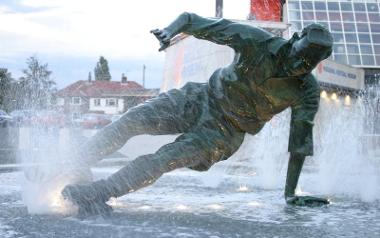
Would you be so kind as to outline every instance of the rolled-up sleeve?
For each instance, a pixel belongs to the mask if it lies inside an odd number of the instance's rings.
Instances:
[[[302,91],[302,95],[291,108],[292,109],[288,151],[292,153],[300,154],[306,156],[313,155],[313,132],[314,118],[319,108],[320,92],[319,86],[314,76],[310,75],[305,79],[305,82],[301,89]]]

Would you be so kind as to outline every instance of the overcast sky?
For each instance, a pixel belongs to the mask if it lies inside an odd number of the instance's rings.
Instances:
[[[157,52],[159,45],[154,36],[148,32],[152,29],[165,27],[181,13],[185,11],[193,12],[203,16],[212,17],[215,13],[215,0],[57,0],[0,0],[0,68],[8,68],[14,78],[22,76],[21,69],[26,68],[25,59],[35,54],[42,63],[48,63],[58,87],[62,88],[78,80],[86,80],[89,72],[93,70],[100,55],[102,55],[108,60],[113,80],[119,80],[122,73],[126,73],[129,79],[142,83],[142,65],[146,64],[146,86],[152,88],[161,86],[162,72],[165,54]],[[249,0],[224,0],[224,17],[235,19],[245,19],[249,12]]]

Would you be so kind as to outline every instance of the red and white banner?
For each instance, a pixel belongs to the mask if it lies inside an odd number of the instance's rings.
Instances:
[[[282,9],[282,3],[281,5],[282,0],[251,0],[250,13],[250,17],[252,20],[267,21],[274,21],[278,22],[281,21]]]

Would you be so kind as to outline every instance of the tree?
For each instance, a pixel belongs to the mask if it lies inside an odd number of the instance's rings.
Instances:
[[[111,76],[109,71],[108,62],[103,56],[100,56],[99,60],[94,70],[95,80],[111,81]]]
[[[11,95],[12,97],[11,89],[13,80],[11,76],[11,72],[10,74],[7,69],[3,68],[0,68],[0,108],[7,110],[9,110],[9,107],[12,100]]]
[[[89,72],[88,77],[88,81],[91,82],[92,80],[92,76],[91,72]]]
[[[48,64],[41,64],[36,56],[32,56],[27,59],[27,68],[22,70],[24,77],[20,78],[19,85],[19,91],[21,95],[18,95],[17,100],[21,102],[22,108],[42,109],[47,107],[50,104],[52,96],[56,90],[55,85],[57,84],[50,78],[52,71],[48,70]]]

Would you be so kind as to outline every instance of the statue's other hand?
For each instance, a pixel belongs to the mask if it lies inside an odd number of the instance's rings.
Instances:
[[[288,196],[290,197],[286,197],[286,203],[290,205],[302,206],[317,207],[330,204],[330,202],[328,199],[315,197],[309,196]]]
[[[159,52],[165,49],[170,45],[170,41],[171,37],[169,31],[165,29],[160,30],[158,29],[154,29],[156,30],[151,30],[150,32],[155,35],[158,40],[159,40],[160,44]]]

